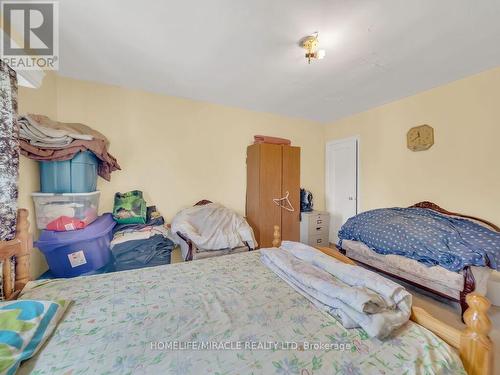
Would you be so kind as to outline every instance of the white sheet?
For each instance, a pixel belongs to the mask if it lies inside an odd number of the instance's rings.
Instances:
[[[217,203],[211,203],[205,205],[192,207],[182,210],[174,217],[171,227],[173,233],[179,232],[186,236],[199,248],[205,250],[213,250],[230,249],[245,246],[245,241],[251,249],[255,249],[257,245],[252,229],[243,217],[231,210]]]
[[[379,254],[372,250],[362,242],[348,240],[344,240],[341,245],[349,258],[353,259],[414,282],[439,292],[456,299],[460,299],[460,293],[463,289],[464,285],[464,279],[462,273],[452,272],[440,266],[435,266],[429,267],[415,260],[397,255],[385,255]],[[481,294],[486,295],[488,280],[492,269],[485,267],[473,267],[471,269],[476,282],[476,291]]]
[[[306,245],[290,242],[285,242],[284,247],[288,249],[261,249],[262,261],[266,265],[296,289],[316,304],[322,304],[324,309],[339,319],[346,328],[362,327],[370,337],[384,338],[408,321],[411,310],[411,295],[399,285],[373,272],[364,269],[358,266],[348,265],[330,257],[313,248]]]

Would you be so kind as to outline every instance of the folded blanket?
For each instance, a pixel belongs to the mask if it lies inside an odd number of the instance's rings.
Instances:
[[[321,297],[316,295],[315,290],[299,284],[287,275],[266,256],[262,256],[261,261],[270,269],[286,282],[294,289],[315,305],[319,309],[326,312],[334,317],[347,329],[356,328],[361,326],[353,320],[341,309],[330,306],[327,304],[320,301]],[[337,303],[338,307],[341,304]]]
[[[374,272],[358,266],[345,263],[329,256],[324,253],[304,244],[290,241],[282,241],[280,248],[286,250],[296,257],[328,272],[335,275],[338,279],[351,286],[368,288],[382,297],[387,307],[394,308],[398,302],[405,299],[408,294],[404,287]]]
[[[29,115],[20,116],[18,120],[19,130],[19,137],[25,140],[35,146],[45,148],[63,148],[68,146],[73,140],[77,139],[90,141],[93,140],[93,136],[89,134],[84,134],[74,131],[74,129],[70,128],[65,129],[61,127],[54,127],[44,126],[40,124],[33,118]]]
[[[112,155],[108,153],[109,141],[104,135],[86,125],[77,123],[68,123],[56,122],[43,115],[30,114],[19,118],[20,126],[20,150],[23,155],[31,159],[41,161],[58,161],[71,160],[79,151],[91,151],[98,159],[98,175],[109,181],[111,172],[121,169],[117,161]]]
[[[169,230],[163,225],[151,225],[147,226],[143,226],[137,229],[133,227],[124,229],[114,232],[114,236],[110,243],[110,249],[112,249],[117,245],[125,242],[137,240],[145,240],[150,238],[156,235],[162,235],[166,238],[170,237],[169,236]]]
[[[345,328],[362,327],[370,337],[383,338],[407,322],[411,311],[411,295],[399,285],[377,274],[357,266],[347,265],[309,246],[285,241],[283,244],[286,249],[261,249],[261,260],[279,276],[316,305],[338,319]]]
[[[133,240],[120,243],[115,245],[111,250],[114,260],[114,269],[118,271],[157,266],[160,265],[170,264],[171,258],[171,253],[175,246],[173,242],[162,234],[155,234],[146,239]]]

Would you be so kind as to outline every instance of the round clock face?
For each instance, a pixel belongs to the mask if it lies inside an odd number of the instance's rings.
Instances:
[[[421,151],[429,149],[434,143],[434,135],[433,128],[428,125],[422,125],[420,126],[414,127],[409,130],[407,134],[407,146],[410,150],[415,151]]]

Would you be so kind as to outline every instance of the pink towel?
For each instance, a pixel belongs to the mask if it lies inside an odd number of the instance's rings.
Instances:
[[[269,136],[261,135],[255,135],[254,138],[254,144],[266,143],[270,144],[285,145],[290,145],[291,141],[288,139],[281,138]]]

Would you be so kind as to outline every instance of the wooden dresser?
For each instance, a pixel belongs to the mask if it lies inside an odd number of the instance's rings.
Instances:
[[[330,218],[328,212],[316,211],[301,213],[300,232],[300,242],[313,246],[320,246],[329,247],[329,224]]]
[[[247,147],[247,182],[246,205],[246,219],[253,228],[255,236],[260,248],[272,246],[274,224],[281,227],[281,238],[284,240],[299,241],[300,235],[299,227],[300,223],[300,147],[269,144],[254,144]],[[288,197],[289,206],[285,199],[277,203],[273,200]]]

